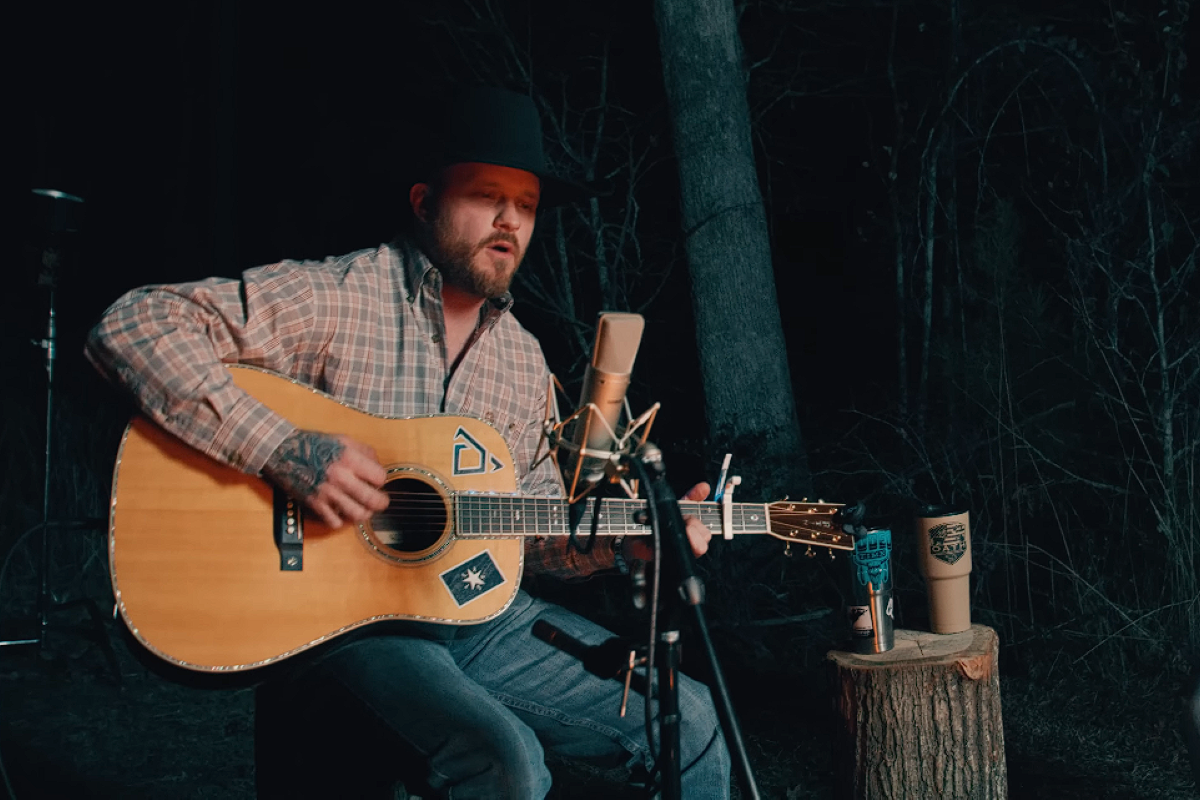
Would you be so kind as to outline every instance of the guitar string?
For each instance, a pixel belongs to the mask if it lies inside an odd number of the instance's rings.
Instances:
[[[409,498],[403,501],[403,514],[383,512],[372,519],[384,521],[407,519],[411,524],[406,529],[413,529],[420,524],[431,524],[431,530],[439,530],[444,527],[445,515],[434,515],[435,510],[446,510],[448,504],[440,497],[431,497],[428,492],[388,490],[388,497],[395,499]],[[527,508],[531,506],[552,509],[566,504],[562,498],[509,497],[501,496],[492,497],[465,496],[456,499],[466,507],[464,511],[480,514],[503,512],[506,504],[518,503]],[[802,524],[791,523],[780,518],[780,513],[776,512],[772,519],[774,532],[806,532],[808,536],[838,538],[842,535],[834,531],[814,530]],[[702,516],[711,517],[723,511],[718,503],[697,501],[690,503],[680,502],[681,510],[698,513]],[[536,525],[541,523],[552,524],[555,520],[541,520],[534,512],[530,512],[533,518],[526,517],[522,522]],[[746,504],[747,508],[735,509],[743,525],[747,511],[758,504]],[[624,506],[636,505],[640,509],[645,501],[636,500],[616,499]],[[414,514],[425,514],[433,518],[433,522],[413,519]],[[609,512],[610,522],[621,517],[620,513]],[[798,512],[807,516],[817,517],[824,516],[809,512]],[[416,508],[422,504],[426,507],[421,509]]]
[[[429,520],[414,520],[408,515],[401,516],[381,515],[372,519],[381,532],[401,532],[406,534],[429,536],[442,533],[446,528],[446,519]],[[844,535],[826,531],[815,531],[794,526],[787,526],[772,531],[802,543],[820,545],[837,543]],[[570,531],[565,523],[548,520],[524,519],[519,526],[520,532],[513,528],[514,535],[531,535],[566,536]],[[600,531],[599,535],[606,536],[629,535],[647,535],[651,532],[644,524],[628,524],[612,526],[607,530]],[[494,531],[475,532],[459,528],[459,536],[487,538],[511,535]],[[766,531],[756,530],[734,530],[734,534],[760,534]],[[387,522],[403,520],[406,524],[388,528]]]
[[[485,507],[493,504],[497,507],[507,505],[561,507],[566,505],[566,501],[560,498],[534,498],[515,496],[511,497],[502,495],[495,496],[459,495],[453,501],[466,506]],[[387,492],[388,497],[401,499],[406,507],[422,504],[439,507],[448,506],[445,499],[418,492]],[[710,502],[679,503],[681,510],[710,515],[722,513],[723,509],[717,504]],[[735,508],[735,513],[742,516],[755,514],[754,508],[767,509],[757,504],[748,504],[744,507]],[[639,510],[645,505],[643,500],[616,500],[628,509],[635,508]],[[800,512],[794,515],[822,519],[829,515]],[[783,522],[781,512],[773,512],[771,516],[777,521]]]
[[[514,504],[525,506],[563,507],[567,502],[561,498],[539,498],[501,495],[491,496],[469,495],[458,495],[453,499],[460,504],[477,506]],[[421,492],[389,491],[385,493],[391,498],[403,500],[406,507],[421,504],[444,507],[448,504],[444,498]],[[710,515],[722,513],[723,509],[718,503],[698,501],[690,502],[684,501],[679,504],[684,511]],[[646,501],[636,500],[615,499],[619,510],[634,508],[639,510],[644,507]],[[734,509],[735,513],[744,516],[755,513],[754,509],[769,510],[769,506],[754,504],[746,504]],[[802,516],[813,519],[823,519],[831,515],[809,512],[793,512],[792,516]],[[787,512],[774,511],[770,516],[777,521],[783,522],[782,518]]]
[[[552,503],[540,504],[526,504],[522,498],[520,504],[513,504],[502,498],[460,498],[458,502],[462,510],[470,512],[488,512],[518,510],[524,510],[531,514],[549,510],[563,509],[565,503],[560,500]],[[394,499],[400,499],[399,507],[417,512],[433,509],[446,509],[449,505],[439,498],[430,498],[417,495],[407,499],[402,495],[389,495]],[[681,510],[687,513],[694,513],[707,518],[717,518],[721,510],[714,506],[710,507],[681,505]],[[626,508],[608,512],[601,516],[611,519],[625,516],[625,512],[634,512],[642,509],[643,505],[638,503]],[[754,512],[738,510],[737,517],[741,519],[757,516]]]
[[[468,502],[518,502],[528,504],[543,504],[556,505],[565,504],[565,499],[550,497],[535,497],[502,494],[484,495],[465,493],[454,496],[460,500],[464,499]],[[445,503],[440,495],[435,496],[432,492],[401,490],[385,490],[386,494],[391,497],[411,497],[434,503]],[[680,501],[680,507],[693,510],[712,511],[722,511],[721,505],[714,501]],[[776,516],[783,514],[820,518],[832,516],[831,514],[818,512],[789,512],[773,511]],[[646,501],[641,499],[609,498],[608,502],[626,506],[634,505],[643,506]],[[740,512],[754,508],[770,510],[770,504],[747,503],[735,505],[735,510]]]
[[[457,502],[470,504],[503,503],[530,505],[563,506],[567,504],[564,498],[539,498],[523,496],[460,494],[453,497]],[[443,497],[421,492],[388,491],[384,493],[393,498],[410,498],[406,502],[411,503],[418,502],[445,506],[446,501]],[[711,501],[682,501],[678,504],[682,510],[718,513],[724,511],[719,504]],[[784,515],[810,517],[816,519],[822,519],[832,515],[807,512],[784,512],[774,511],[771,515],[778,518]],[[735,512],[741,514],[754,513],[754,509],[770,510],[768,505],[751,503],[735,507]],[[617,498],[609,501],[619,504],[617,508],[644,507],[645,500],[629,500]]]
[[[517,503],[529,505],[543,505],[556,506],[567,505],[564,498],[548,498],[520,496],[463,494],[455,496],[458,501],[477,504],[493,502],[498,503]],[[414,498],[406,502],[421,502],[444,506],[447,502],[440,496],[434,496],[430,493],[398,490],[389,490],[384,493],[393,498]],[[723,510],[718,503],[711,501],[680,501],[681,510],[718,513]],[[618,509],[622,506],[642,508],[645,504],[644,500],[618,498],[610,498],[608,502],[618,504]],[[734,509],[738,513],[747,513],[752,508],[767,508],[763,505],[750,503]]]
[[[407,513],[393,513],[383,512],[371,518],[376,524],[403,521],[407,523],[402,527],[407,531],[417,532],[422,530],[437,531],[444,529],[448,515],[427,513],[422,516],[419,512]],[[775,533],[790,534],[804,538],[815,543],[822,539],[837,541],[845,536],[834,531],[816,530],[799,525],[776,521],[772,529]],[[559,525],[565,533],[567,521],[546,518],[533,515],[516,520],[524,527],[542,525],[551,526]],[[647,527],[631,520],[624,522],[610,522],[610,526],[619,527],[624,531],[637,530]],[[489,514],[475,516],[474,522],[488,521]],[[742,531],[735,530],[734,534],[758,532],[756,527],[754,530]]]

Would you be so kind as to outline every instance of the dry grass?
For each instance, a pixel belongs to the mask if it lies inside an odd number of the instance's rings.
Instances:
[[[21,800],[44,797],[229,799],[253,798],[253,697],[249,689],[213,691],[182,687],[150,673],[118,643],[119,686],[100,648],[70,631],[53,630],[40,657],[28,648],[0,653],[0,751]],[[1182,798],[1195,796],[1178,729],[1182,701],[1177,681],[1168,676],[1121,685],[1062,669],[1046,680],[1036,668],[1027,675],[1001,675],[1011,798]],[[820,658],[810,666],[751,674],[736,666],[727,670],[761,797],[784,800],[830,797],[827,706]],[[553,796],[579,798],[637,796],[611,782],[613,775],[555,765],[561,785]],[[85,615],[60,615],[59,622],[85,623]],[[822,632],[811,630],[808,636],[818,648]]]

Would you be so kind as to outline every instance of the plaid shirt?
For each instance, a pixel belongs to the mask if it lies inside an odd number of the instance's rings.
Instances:
[[[269,456],[295,427],[237,387],[222,363],[248,364],[271,370],[326,392],[342,402],[372,414],[400,417],[445,413],[478,417],[498,428],[513,454],[522,494],[562,497],[561,481],[550,459],[531,469],[541,437],[549,373],[539,342],[508,313],[513,300],[507,295],[486,304],[480,329],[452,374],[448,369],[439,272],[416,246],[402,238],[391,244],[319,262],[287,262],[246,270],[241,281],[222,279],[136,289],[116,301],[90,335],[85,354],[105,376],[132,392],[140,408],[158,424],[204,454],[251,474],[259,474]],[[526,569],[571,578],[614,566],[610,548],[597,546],[589,556],[568,550],[561,539],[526,539]]]

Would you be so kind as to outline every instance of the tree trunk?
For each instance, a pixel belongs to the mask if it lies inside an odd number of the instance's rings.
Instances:
[[[655,11],[681,185],[681,216],[690,273],[710,442],[715,452],[734,452],[736,468],[752,491],[773,496],[808,494],[810,479],[797,418],[775,285],[765,213],[755,168],[741,47],[732,0],[656,0]]]
[[[828,653],[832,693],[835,703],[833,747],[835,797],[904,800],[908,798],[954,798],[958,800],[1002,800],[1008,796],[998,669],[998,638],[993,629],[975,624],[966,633],[949,635],[897,630],[895,648],[887,653],[867,656],[838,651]]]

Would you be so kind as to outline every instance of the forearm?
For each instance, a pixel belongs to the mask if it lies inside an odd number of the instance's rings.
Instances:
[[[546,574],[565,580],[577,580],[602,572],[616,572],[616,561],[613,548],[615,541],[613,537],[598,537],[590,553],[581,553],[564,537],[545,537],[528,539],[526,546],[526,571],[534,575]],[[586,533],[580,532],[578,539],[586,539]]]

